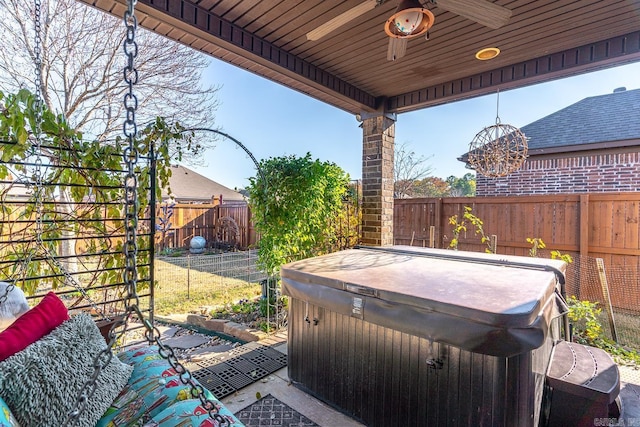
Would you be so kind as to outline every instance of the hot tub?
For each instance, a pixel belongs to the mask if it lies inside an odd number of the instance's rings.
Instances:
[[[396,246],[385,248],[357,248],[284,265],[281,271],[283,294],[290,296],[288,343],[288,374],[294,385],[370,426],[537,426],[540,418],[545,375],[554,343],[560,338],[564,305],[560,293],[566,263],[554,260]]]

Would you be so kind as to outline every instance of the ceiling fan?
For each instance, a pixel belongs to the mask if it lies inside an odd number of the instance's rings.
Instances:
[[[401,0],[395,12],[385,23],[385,32],[389,37],[389,45],[387,55],[388,60],[398,59],[405,55],[408,39],[427,33],[435,21],[433,13],[424,7],[419,0]],[[512,14],[511,10],[493,3],[487,0],[429,0],[433,4],[442,9],[459,15],[493,29],[497,29],[507,24]],[[307,39],[311,41],[318,40],[337,29],[387,1],[388,0],[364,0],[362,3],[346,11],[311,31],[307,33]]]

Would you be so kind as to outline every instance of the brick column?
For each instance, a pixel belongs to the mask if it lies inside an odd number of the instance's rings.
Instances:
[[[395,120],[388,115],[381,114],[365,118],[362,123],[363,133],[363,146],[362,181],[363,195],[362,218],[362,245],[387,246],[393,244],[393,183]]]

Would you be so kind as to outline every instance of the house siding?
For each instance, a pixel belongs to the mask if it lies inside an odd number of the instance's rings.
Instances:
[[[606,153],[560,158],[537,159],[533,158],[528,159],[518,171],[505,177],[497,178],[488,178],[478,174],[476,181],[476,196],[499,196],[532,195],[568,193],[603,192],[640,192],[640,152],[628,152],[626,153]]]

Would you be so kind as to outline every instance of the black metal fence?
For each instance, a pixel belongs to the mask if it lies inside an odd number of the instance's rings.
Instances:
[[[125,258],[122,248],[125,240],[124,184],[127,174],[121,153],[107,155],[92,167],[79,161],[86,153],[67,145],[43,143],[38,151],[35,147],[29,147],[23,156],[2,156],[0,163],[0,281],[14,281],[34,303],[50,291],[55,291],[70,309],[88,311],[97,316],[110,316],[123,310],[125,297],[123,278]],[[153,272],[151,268],[153,257],[153,220],[145,206],[151,199],[151,187],[155,181],[151,175],[151,159],[141,155],[138,160],[140,189],[138,199],[143,200],[138,219],[138,242],[137,283],[142,311],[150,311],[153,292]],[[8,153],[16,150],[16,141],[0,140],[0,153]]]

